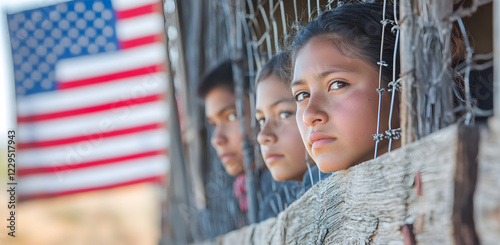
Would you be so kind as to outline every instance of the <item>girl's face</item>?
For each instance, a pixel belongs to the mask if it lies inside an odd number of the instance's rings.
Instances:
[[[313,38],[298,52],[294,68],[292,91],[297,104],[297,113],[296,118],[302,139],[309,153],[315,161],[321,171],[326,172],[332,172],[345,169],[374,157],[375,142],[372,135],[377,132],[378,94],[376,90],[378,86],[378,69],[360,59],[344,56],[331,42],[325,39]],[[384,92],[381,103],[381,109],[380,133],[385,132],[388,128],[388,121],[390,106],[390,93]],[[378,154],[386,152],[388,147],[388,139],[379,142]],[[395,114],[393,118],[399,118]],[[398,124],[394,123],[393,128]]]
[[[209,92],[205,98],[205,111],[208,121],[214,128],[211,138],[211,143],[216,150],[219,157],[226,171],[230,175],[235,176],[244,173],[243,158],[243,150],[242,148],[244,137],[240,130],[239,122],[236,113],[236,99],[234,93],[223,87],[216,87]],[[250,118],[245,115],[245,118],[248,123]],[[247,107],[244,111],[248,111]]]
[[[275,75],[271,75],[259,82],[256,91],[256,118],[260,125],[260,131],[257,139],[260,145],[261,152],[267,166],[275,180],[279,181],[292,180],[301,181],[303,176],[307,169],[305,161],[305,149],[302,143],[295,118],[295,112],[297,107],[289,88]]]

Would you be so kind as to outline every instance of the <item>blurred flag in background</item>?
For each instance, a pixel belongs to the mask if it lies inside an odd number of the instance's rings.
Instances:
[[[85,1],[79,0],[7,15],[13,58],[18,120],[18,152],[17,156],[18,194],[21,199],[55,196],[114,187],[143,182],[160,181],[165,177],[168,170],[168,148],[167,121],[168,109],[165,99],[167,84],[164,68],[166,51],[163,41],[163,18],[160,0],[107,0]]]

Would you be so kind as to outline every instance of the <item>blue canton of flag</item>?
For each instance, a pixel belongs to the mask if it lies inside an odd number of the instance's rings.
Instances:
[[[55,65],[58,60],[77,56],[116,51],[118,47],[115,26],[115,19],[110,0],[106,1],[76,1],[23,12],[15,14],[8,15],[8,21],[14,65],[16,86],[16,94],[21,95],[27,95],[56,89],[55,73]]]

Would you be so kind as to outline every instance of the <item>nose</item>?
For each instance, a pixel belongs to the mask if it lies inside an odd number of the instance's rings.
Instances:
[[[314,126],[326,123],[328,119],[328,113],[326,112],[324,107],[327,101],[326,98],[321,97],[321,95],[319,95],[315,96],[311,94],[310,98],[308,99],[308,103],[303,112],[302,119],[304,124],[309,127],[314,127]]]
[[[212,134],[211,138],[211,142],[212,146],[217,147],[223,146],[223,145],[227,143],[227,138],[222,129],[221,131],[221,127],[216,125]]]
[[[277,141],[277,137],[273,129],[272,128],[272,123],[271,121],[267,121],[264,125],[262,125],[260,130],[257,136],[257,140],[259,144],[264,145],[272,144],[273,143]]]

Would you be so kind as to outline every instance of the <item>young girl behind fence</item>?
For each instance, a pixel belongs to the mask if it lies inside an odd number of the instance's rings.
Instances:
[[[311,22],[295,37],[291,46],[293,74],[291,89],[297,105],[296,119],[303,142],[307,150],[317,164],[320,170],[326,172],[335,172],[374,158],[376,142],[373,135],[377,132],[377,125],[381,125],[378,131],[383,133],[389,129],[389,124],[393,130],[399,127],[398,96],[394,99],[392,118],[390,122],[391,96],[389,84],[393,79],[393,62],[396,62],[395,74],[399,75],[399,60],[393,60],[395,41],[395,35],[391,30],[394,25],[392,21],[384,26],[382,20],[394,20],[392,6],[388,6],[384,12],[382,3],[362,3],[360,4],[348,4],[326,12]],[[377,156],[387,152],[389,147],[388,139],[382,137],[378,144]],[[382,62],[380,62],[382,31],[385,27],[383,39]],[[392,144],[393,149],[399,147],[399,141],[395,140]],[[378,108],[379,102],[379,93],[383,93],[380,97],[380,113]],[[383,66],[379,77],[380,64]]]
[[[312,161],[306,164],[306,151],[301,139],[295,118],[297,106],[290,91],[290,57],[288,53],[283,52],[272,57],[263,67],[259,72],[256,81],[256,113],[255,117],[259,124],[259,131],[257,139],[260,146],[262,156],[270,172],[275,180],[280,181],[303,181],[303,191],[307,190],[314,184],[327,177],[329,174],[322,173]]]
[[[321,171],[328,172],[335,172],[374,158],[400,146],[396,129],[399,129],[399,95],[391,85],[396,85],[399,77],[399,51],[395,52],[397,23],[394,17],[394,7],[388,5],[385,9],[382,3],[358,3],[345,5],[325,12],[307,25],[294,39],[291,45],[293,75],[291,89],[297,105],[296,119],[303,143]],[[452,61],[453,67],[464,58],[461,38],[452,34]],[[464,88],[459,79],[455,79],[454,88]]]

